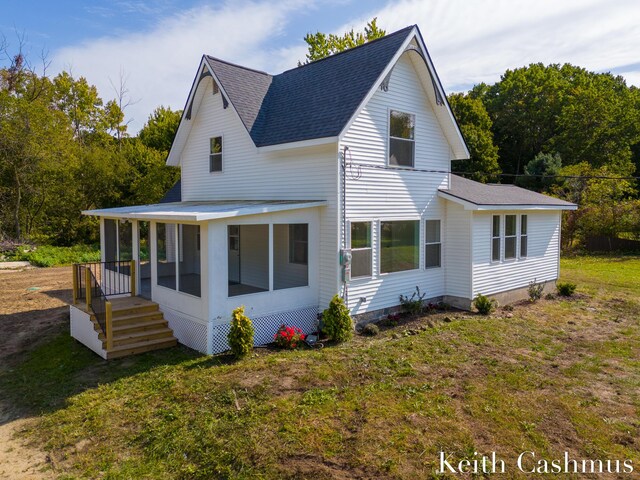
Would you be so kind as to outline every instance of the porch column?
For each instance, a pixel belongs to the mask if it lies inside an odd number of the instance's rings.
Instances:
[[[135,278],[135,289],[137,293],[141,292],[140,274],[140,266],[139,231],[139,222],[136,220],[131,220],[132,226],[132,259],[135,263],[136,269],[137,274]]]

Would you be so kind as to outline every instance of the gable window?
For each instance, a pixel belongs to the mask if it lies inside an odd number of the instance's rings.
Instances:
[[[389,273],[408,270],[413,270],[419,268],[419,241],[420,221],[382,221],[380,225],[380,273]]]
[[[493,215],[492,220],[492,261],[500,261],[501,257],[501,237],[500,228],[501,220],[500,215]]]
[[[308,224],[289,224],[289,259],[290,263],[306,265],[308,264]]]
[[[425,268],[436,268],[441,266],[441,220],[426,220],[425,225]]]
[[[527,222],[527,215],[521,215],[520,220],[520,257],[523,258],[527,257],[528,251],[528,245]]]
[[[372,255],[371,232],[371,222],[352,222],[350,231],[351,233],[351,251],[352,255],[351,278],[364,277],[370,277],[372,274]]]
[[[415,119],[415,115],[392,110],[390,110],[389,129],[389,166],[414,167],[415,142],[414,137]]]
[[[210,153],[209,157],[210,165],[210,172],[222,172],[222,136],[210,138]]]
[[[516,243],[517,239],[516,232],[516,215],[505,215],[505,227],[504,250],[504,260],[516,258]]]

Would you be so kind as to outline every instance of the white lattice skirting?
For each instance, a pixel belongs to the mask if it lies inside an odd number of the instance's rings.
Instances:
[[[203,323],[161,306],[164,316],[178,341],[187,346],[202,353],[207,353],[207,324]]]
[[[254,332],[254,346],[263,345],[272,342],[275,334],[281,325],[294,326],[298,327],[306,333],[311,333],[317,330],[318,320],[318,306],[314,306],[253,318]],[[230,323],[225,324],[211,325],[211,354],[220,353],[229,349],[227,338],[230,328]]]

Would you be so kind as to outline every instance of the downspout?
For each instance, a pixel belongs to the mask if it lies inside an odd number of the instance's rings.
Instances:
[[[343,257],[347,249],[346,227],[347,223],[346,218],[346,154],[348,150],[348,146],[345,145],[343,148],[341,165],[342,169],[342,251],[340,256],[341,260],[341,272],[343,287],[343,298],[346,305],[348,306],[348,284],[344,270],[345,268]]]

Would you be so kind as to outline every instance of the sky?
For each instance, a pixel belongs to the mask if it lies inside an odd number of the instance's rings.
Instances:
[[[608,71],[623,76],[630,85],[640,85],[640,0],[282,0],[278,1],[126,0],[105,0],[90,2],[63,0],[0,0],[0,40],[3,35],[12,53],[21,44],[31,62],[36,65],[44,52],[50,64],[46,73],[52,77],[64,69],[93,83],[105,101],[116,97],[117,86],[124,80],[130,102],[125,111],[130,134],[135,134],[144,124],[153,110],[161,104],[178,110],[183,107],[202,55],[206,53],[222,59],[275,74],[296,66],[307,52],[303,37],[308,32],[342,33],[353,28],[360,30],[372,17],[377,17],[379,26],[389,33],[412,24],[419,26],[446,92],[465,91],[480,82],[494,83],[504,71],[534,63],[570,63],[598,72]],[[6,64],[6,59],[0,59],[0,66]]]

